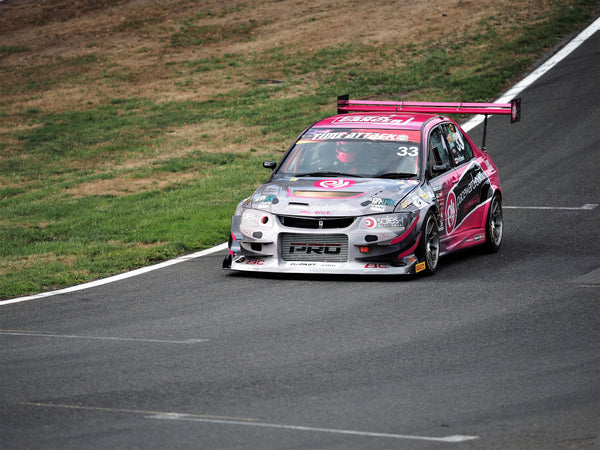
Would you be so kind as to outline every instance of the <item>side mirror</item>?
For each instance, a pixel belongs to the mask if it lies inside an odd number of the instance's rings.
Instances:
[[[273,170],[276,168],[277,164],[276,162],[272,161],[264,161],[263,163],[263,167],[269,169]]]

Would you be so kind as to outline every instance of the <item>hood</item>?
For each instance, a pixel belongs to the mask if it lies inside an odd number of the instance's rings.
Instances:
[[[397,180],[358,178],[320,178],[304,177],[302,178],[282,178],[276,179],[259,187],[249,200],[252,208],[262,209],[280,215],[331,216],[349,216],[393,212],[397,204],[407,195],[419,185],[417,180]]]

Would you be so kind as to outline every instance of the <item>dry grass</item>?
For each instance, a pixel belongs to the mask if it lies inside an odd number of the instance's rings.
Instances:
[[[155,2],[150,0],[114,1],[8,0],[0,4],[0,40],[5,47],[21,46],[30,50],[11,54],[0,59],[0,66],[20,68],[53,63],[57,58],[72,59],[93,55],[97,60],[92,73],[86,73],[77,86],[57,84],[46,90],[13,95],[7,99],[16,111],[38,106],[45,111],[60,111],[90,107],[111,98],[137,96],[165,101],[172,100],[202,100],[244,84],[240,79],[223,77],[225,70],[216,70],[194,75],[193,88],[181,90],[189,75],[177,73],[177,63],[227,55],[251,55],[274,49],[313,51],[350,42],[363,42],[376,45],[421,44],[426,41],[437,41],[442,45],[457,38],[480,22],[482,18],[491,16],[508,21],[533,9],[542,10],[550,6],[550,2],[535,0],[499,0],[491,1],[437,0],[373,1],[346,0],[334,3],[322,0],[246,1],[232,1],[223,6],[222,2],[206,1],[195,3],[170,0]],[[232,36],[205,45],[168,48],[171,37],[186,23],[199,27],[220,27],[225,30],[250,21],[258,24],[245,40],[239,40]],[[276,79],[258,68],[254,79]],[[112,75],[125,79],[107,86],[106,77]],[[67,76],[69,67],[62,67],[55,77]]]

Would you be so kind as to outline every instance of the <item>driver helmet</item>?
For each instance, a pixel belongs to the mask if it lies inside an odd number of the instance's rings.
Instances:
[[[348,141],[338,141],[336,144],[336,156],[339,161],[343,163],[350,163],[354,162],[356,156],[357,150],[355,147],[350,145]]]

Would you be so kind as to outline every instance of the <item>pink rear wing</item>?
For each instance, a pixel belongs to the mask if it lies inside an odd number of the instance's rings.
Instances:
[[[451,114],[468,114],[495,115],[510,115],[512,123],[520,121],[521,105],[521,98],[513,99],[510,103],[479,103],[447,102],[423,102],[401,101],[350,100],[348,95],[338,96],[338,113],[359,112],[384,113],[402,113]]]

